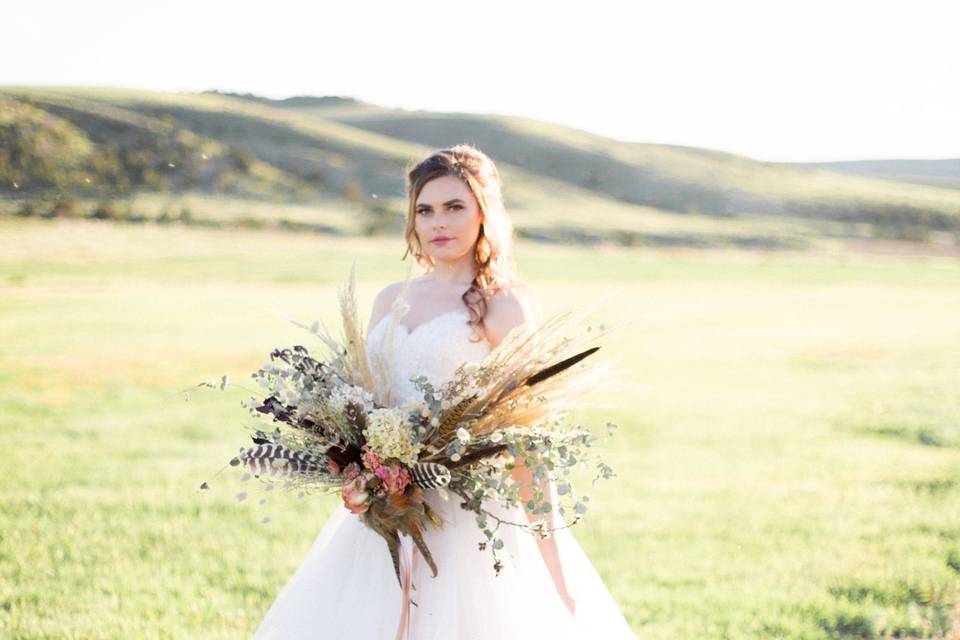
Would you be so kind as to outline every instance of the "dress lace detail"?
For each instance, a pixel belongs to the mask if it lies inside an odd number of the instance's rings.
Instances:
[[[412,575],[414,607],[410,608],[410,640],[569,640],[598,637],[607,640],[636,640],[613,598],[569,529],[557,531],[554,536],[569,591],[577,603],[576,617],[572,617],[560,598],[534,537],[514,525],[502,527],[504,569],[496,576],[489,550],[480,551],[477,544],[485,538],[476,525],[474,513],[461,508],[455,494],[445,499],[435,490],[426,490],[423,495],[444,522],[442,529],[429,528],[423,536],[439,568],[436,578],[423,561],[415,565]],[[393,640],[401,617],[401,593],[384,540],[338,503],[295,574],[289,579],[260,624],[254,638],[288,640],[347,637],[365,640]],[[470,342],[473,331],[466,308],[445,312],[411,330],[401,323],[393,331],[394,365],[390,381],[395,407],[410,399],[423,400],[409,377],[422,374],[439,390],[461,364],[483,360],[490,351],[489,341]],[[368,358],[384,357],[393,316],[389,314],[370,330],[367,342]],[[484,506],[503,519],[517,523],[527,520],[522,507],[506,508],[494,502]]]
[[[398,406],[408,399],[422,401],[423,397],[409,378],[416,375],[423,375],[436,388],[452,378],[457,368],[467,362],[480,362],[491,352],[489,342],[484,338],[478,342],[471,342],[470,338],[475,331],[467,322],[470,313],[465,309],[455,309],[441,314],[420,324],[412,330],[401,322],[394,324],[392,314],[388,314],[371,329],[367,342],[368,357],[387,356],[389,328],[393,324],[395,328],[393,344],[394,361],[392,375],[393,404]]]

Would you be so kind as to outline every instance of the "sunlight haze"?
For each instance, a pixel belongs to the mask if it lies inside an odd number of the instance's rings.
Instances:
[[[960,157],[960,53],[954,34],[960,12],[949,2],[801,2],[542,3],[358,2],[173,2],[146,4],[101,1],[72,3],[43,0],[5,8],[0,86],[107,86],[172,91],[221,90],[281,98],[297,95],[342,95],[387,107],[433,111],[510,114],[563,124],[627,141],[666,143],[718,149],[770,161]]]

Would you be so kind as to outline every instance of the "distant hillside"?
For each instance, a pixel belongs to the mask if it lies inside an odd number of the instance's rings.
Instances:
[[[342,113],[326,117],[382,135],[436,147],[456,137],[475,143],[496,158],[535,173],[567,182],[624,201],[669,211],[720,216],[753,213],[885,224],[911,219],[922,220],[933,229],[956,230],[960,219],[960,194],[948,190],[843,175],[830,171],[757,161],[724,152],[669,145],[625,143],[570,128],[516,117],[415,113],[401,111],[372,113],[361,111],[354,114]]]
[[[0,192],[30,195],[53,187],[80,195],[124,195],[143,189],[187,190],[192,189],[257,196],[268,194],[294,195],[306,189],[296,179],[261,161],[241,146],[234,146],[196,133],[160,113],[137,112],[74,98],[53,97],[14,99],[0,94]]]
[[[295,96],[277,100],[264,97],[249,93],[235,93],[212,90],[203,92],[205,94],[238,98],[270,106],[282,107],[315,108],[347,107],[354,108],[361,107],[366,104],[351,97],[331,96]]]
[[[901,159],[846,161],[810,163],[798,163],[794,165],[823,169],[845,174],[879,178],[888,180],[941,187],[960,190],[960,158],[954,159]]]
[[[521,236],[559,242],[611,241],[623,244],[802,246],[817,238],[875,237],[960,242],[960,192],[946,188],[844,173],[819,167],[767,163],[719,151],[668,145],[626,143],[563,126],[518,117],[391,110],[337,96],[300,96],[279,100],[213,91],[193,94],[102,88],[0,88],[0,195],[15,201],[56,191],[80,198],[126,198],[130,207],[135,194],[162,194],[165,201],[192,193],[207,209],[216,205],[202,194],[291,203],[324,203],[317,211],[359,206],[369,218],[363,229],[396,229],[403,212],[404,169],[433,149],[461,142],[473,143],[496,159],[503,177],[505,195]],[[316,228],[331,228],[330,220],[319,220]],[[222,218],[211,209],[205,216]]]

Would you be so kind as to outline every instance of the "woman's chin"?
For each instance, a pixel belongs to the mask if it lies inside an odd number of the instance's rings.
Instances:
[[[456,259],[462,256],[463,252],[456,247],[449,246],[449,242],[447,246],[443,246],[433,247],[429,253],[429,254],[433,259],[452,260]]]

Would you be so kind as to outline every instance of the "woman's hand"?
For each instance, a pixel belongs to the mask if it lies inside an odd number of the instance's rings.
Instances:
[[[571,597],[568,593],[563,592],[559,595],[570,612],[573,617],[576,613],[576,603],[575,599]]]
[[[574,616],[576,607],[574,598],[569,594],[555,535],[551,535],[546,538],[537,537],[536,542],[558,594],[570,612]],[[534,480],[531,471],[519,460],[514,460],[515,467],[512,472],[512,478],[520,484],[519,493],[524,504],[533,497]],[[555,525],[553,509],[545,517],[541,514],[534,514],[526,513],[531,524],[543,519],[548,529],[552,529]],[[553,482],[545,481],[539,487],[554,508],[557,496]]]

